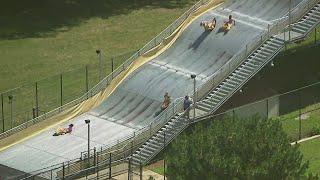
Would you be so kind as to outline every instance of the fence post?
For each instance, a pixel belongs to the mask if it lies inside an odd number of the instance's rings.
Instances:
[[[86,87],[86,92],[90,91],[89,90],[88,77],[88,65],[86,65],[85,68],[85,81],[86,85],[85,83]],[[87,98],[88,100],[88,96],[87,94]]]
[[[232,110],[233,122],[235,119],[235,110],[234,109]]]
[[[115,58],[111,57],[111,72],[115,71],[114,70],[114,59]],[[112,77],[113,79],[113,76]]]
[[[13,95],[9,95],[8,98],[9,98],[10,110],[10,116],[11,126],[11,130],[13,127]]]
[[[150,129],[149,127],[150,134],[150,138],[152,135],[152,123],[150,123]]]
[[[97,164],[96,162],[97,166],[97,172],[96,170],[97,175],[97,179],[99,179],[99,169],[100,171],[99,164],[99,152],[97,152]],[[102,154],[102,151],[100,151],[100,154]]]
[[[164,157],[164,163],[163,161],[164,169],[164,180],[165,180],[165,174],[166,176],[165,171],[165,151],[166,145],[166,141],[165,137],[166,139],[165,132],[167,130],[162,131],[164,132],[164,151],[163,149]]]
[[[248,44],[246,44],[245,55],[246,58],[248,55]]]
[[[299,94],[299,141],[301,138],[301,133],[302,129],[301,124],[301,110],[302,106],[301,97],[301,91]]]
[[[39,83],[35,82],[35,94],[36,98],[35,96],[36,104],[36,117],[40,116],[39,115],[39,109],[38,94],[38,84]]]
[[[63,164],[62,169],[62,179],[64,180],[65,178],[65,166],[63,161],[63,163],[62,166]]]
[[[94,147],[94,166],[96,166],[96,147]]]
[[[111,160],[112,162],[111,152],[109,155],[109,179],[111,179],[111,169],[112,171],[111,166]]]
[[[64,75],[60,74],[60,106],[64,105],[63,104],[63,76]]]
[[[173,116],[175,113],[175,107],[174,100],[172,104],[173,110]]]
[[[140,180],[142,180],[143,171],[141,170],[143,170],[141,162],[140,163]]]
[[[2,129],[3,127],[2,132],[5,132],[5,126],[4,111],[4,101],[3,94],[1,94],[1,108],[2,122]]]
[[[289,0],[289,43],[291,40],[291,20],[292,22],[291,17],[292,19],[291,14],[291,8],[292,0]]]
[[[317,42],[317,28],[315,28],[315,45]]]
[[[131,180],[131,159],[129,159],[128,164],[128,180]]]
[[[266,114],[268,120],[269,118],[269,99],[266,99],[266,106],[267,108],[266,111],[267,109]]]

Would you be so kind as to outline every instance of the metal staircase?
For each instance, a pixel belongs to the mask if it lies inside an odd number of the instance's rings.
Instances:
[[[308,12],[302,19],[302,20],[296,23],[292,24],[292,31],[300,34],[303,35],[307,34],[310,31],[318,24],[319,24],[320,20],[320,5],[319,3]],[[296,39],[295,37],[294,40]]]
[[[207,96],[197,103],[197,108],[207,113],[210,113],[215,111],[230,97],[240,88],[252,77],[281,51],[284,46],[284,40],[276,37],[271,37],[261,46],[254,52],[235,70],[222,82],[221,82],[219,86],[212,90]]]
[[[156,133],[146,142],[137,150],[133,153],[131,157],[131,161],[132,165],[138,165],[142,164],[143,165],[148,162],[156,155],[168,144],[189,125],[189,122],[187,118],[185,118],[183,113],[181,113],[176,115],[172,118]]]
[[[197,109],[204,111],[207,114],[214,112],[247,82],[277,55],[285,46],[286,41],[280,34],[275,36],[272,36],[267,40],[244,60],[235,70],[216,87],[196,104]],[[155,156],[190,124],[190,121],[184,117],[184,114],[177,114],[172,118],[158,131],[146,142],[135,151],[132,155],[127,158],[131,160],[132,165],[144,165],[150,161]],[[303,38],[309,32],[319,23],[320,15],[320,6],[319,3],[302,18],[299,22],[292,24],[292,31],[299,32]],[[195,121],[201,120],[201,118],[196,118]]]

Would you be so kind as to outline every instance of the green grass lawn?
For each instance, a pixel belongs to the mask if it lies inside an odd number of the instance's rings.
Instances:
[[[320,152],[320,138],[316,138],[316,139],[311,140],[300,143],[300,147],[299,148],[303,154],[303,159],[307,161],[309,161],[309,167],[307,171],[307,173],[311,173],[316,174],[316,173],[320,175]]]
[[[38,97],[40,114],[58,107],[62,103],[64,104],[82,95],[86,90],[86,70],[85,65],[89,64],[88,69],[88,85],[90,89],[99,81],[99,69],[96,49],[101,49],[103,53],[103,76],[111,73],[111,58],[116,56],[115,61],[115,68],[137,50],[168,26],[193,4],[197,0],[165,0],[161,1],[153,0],[100,0],[94,1],[66,0],[44,0],[40,2],[35,0],[24,2],[16,0],[5,0],[0,8],[0,55],[1,59],[0,70],[0,92],[13,88],[20,87],[2,94],[4,103],[4,112],[5,130],[32,118],[32,108],[36,106],[36,80],[38,84]],[[61,95],[61,73],[63,74],[62,81],[62,98]],[[13,98],[12,104],[9,98],[12,94]],[[0,130],[3,130],[1,121]],[[119,58],[119,54],[125,54]]]
[[[313,30],[303,41],[288,45],[287,48],[290,49],[295,49],[301,47],[310,45],[315,43],[315,41],[319,41],[320,39],[320,26],[317,26],[316,30]]]
[[[301,138],[309,137],[313,135],[318,134],[320,133],[320,109],[319,104],[315,104],[303,109],[303,110],[300,112],[304,114],[301,117]],[[289,135],[290,141],[294,141],[299,140],[299,111],[294,111],[294,112],[281,116],[278,118],[282,123],[284,131]],[[308,109],[308,111],[305,110]]]

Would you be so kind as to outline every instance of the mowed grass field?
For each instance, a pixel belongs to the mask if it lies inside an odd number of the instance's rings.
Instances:
[[[111,73],[111,58],[115,56],[114,69],[126,59],[169,25],[197,1],[195,0],[99,0],[94,1],[72,0],[44,0],[40,1],[34,0],[27,1],[5,0],[0,7],[0,93],[4,103],[3,113],[0,109],[0,131],[7,130],[28,120],[33,117],[33,108],[36,107],[38,100],[39,115],[58,107],[82,95],[87,89],[87,84],[89,89],[99,82],[99,62],[96,50],[101,48],[103,63],[103,77]],[[86,64],[87,65],[88,83],[86,79]],[[37,82],[37,95],[35,82]],[[17,89],[4,92],[13,88]]]
[[[24,83],[33,82],[46,77],[81,67],[87,64],[93,64],[98,62],[98,58],[95,52],[96,49],[101,49],[104,55],[104,59],[120,54],[139,49],[161,31],[182,14],[185,10],[196,2],[195,0],[101,0],[91,1],[83,0],[44,0],[40,1],[34,0],[27,1],[9,0],[5,0],[0,7],[0,57],[1,61],[0,66],[0,92],[16,87]],[[116,62],[117,66],[122,62]]]
[[[320,175],[320,155],[319,151],[320,147],[320,138],[316,138],[316,139],[309,140],[301,143],[299,148],[302,153],[303,153],[303,158],[305,161],[309,161],[309,167],[307,171],[307,173],[311,173]]]

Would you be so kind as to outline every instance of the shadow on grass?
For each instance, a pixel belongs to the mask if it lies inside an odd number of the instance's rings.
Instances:
[[[320,65],[319,57],[320,45],[301,47],[283,52],[277,56],[274,60],[275,67],[273,67],[268,64],[253,78],[242,88],[243,92],[238,92],[226,103],[219,109],[219,113],[229,109],[230,109],[259,100],[278,94],[284,93],[293,89],[295,89],[320,81],[320,73],[319,69]]]
[[[196,1],[190,0],[97,0],[93,1],[89,0],[31,0],[27,1],[15,0],[5,0],[1,2],[0,11],[0,39],[18,39],[36,37],[44,37],[53,36],[57,33],[57,29],[66,26],[75,26],[88,19],[94,17],[107,18],[121,14],[127,14],[134,10],[145,8],[166,8],[170,9],[175,8],[183,8],[191,4]]]

